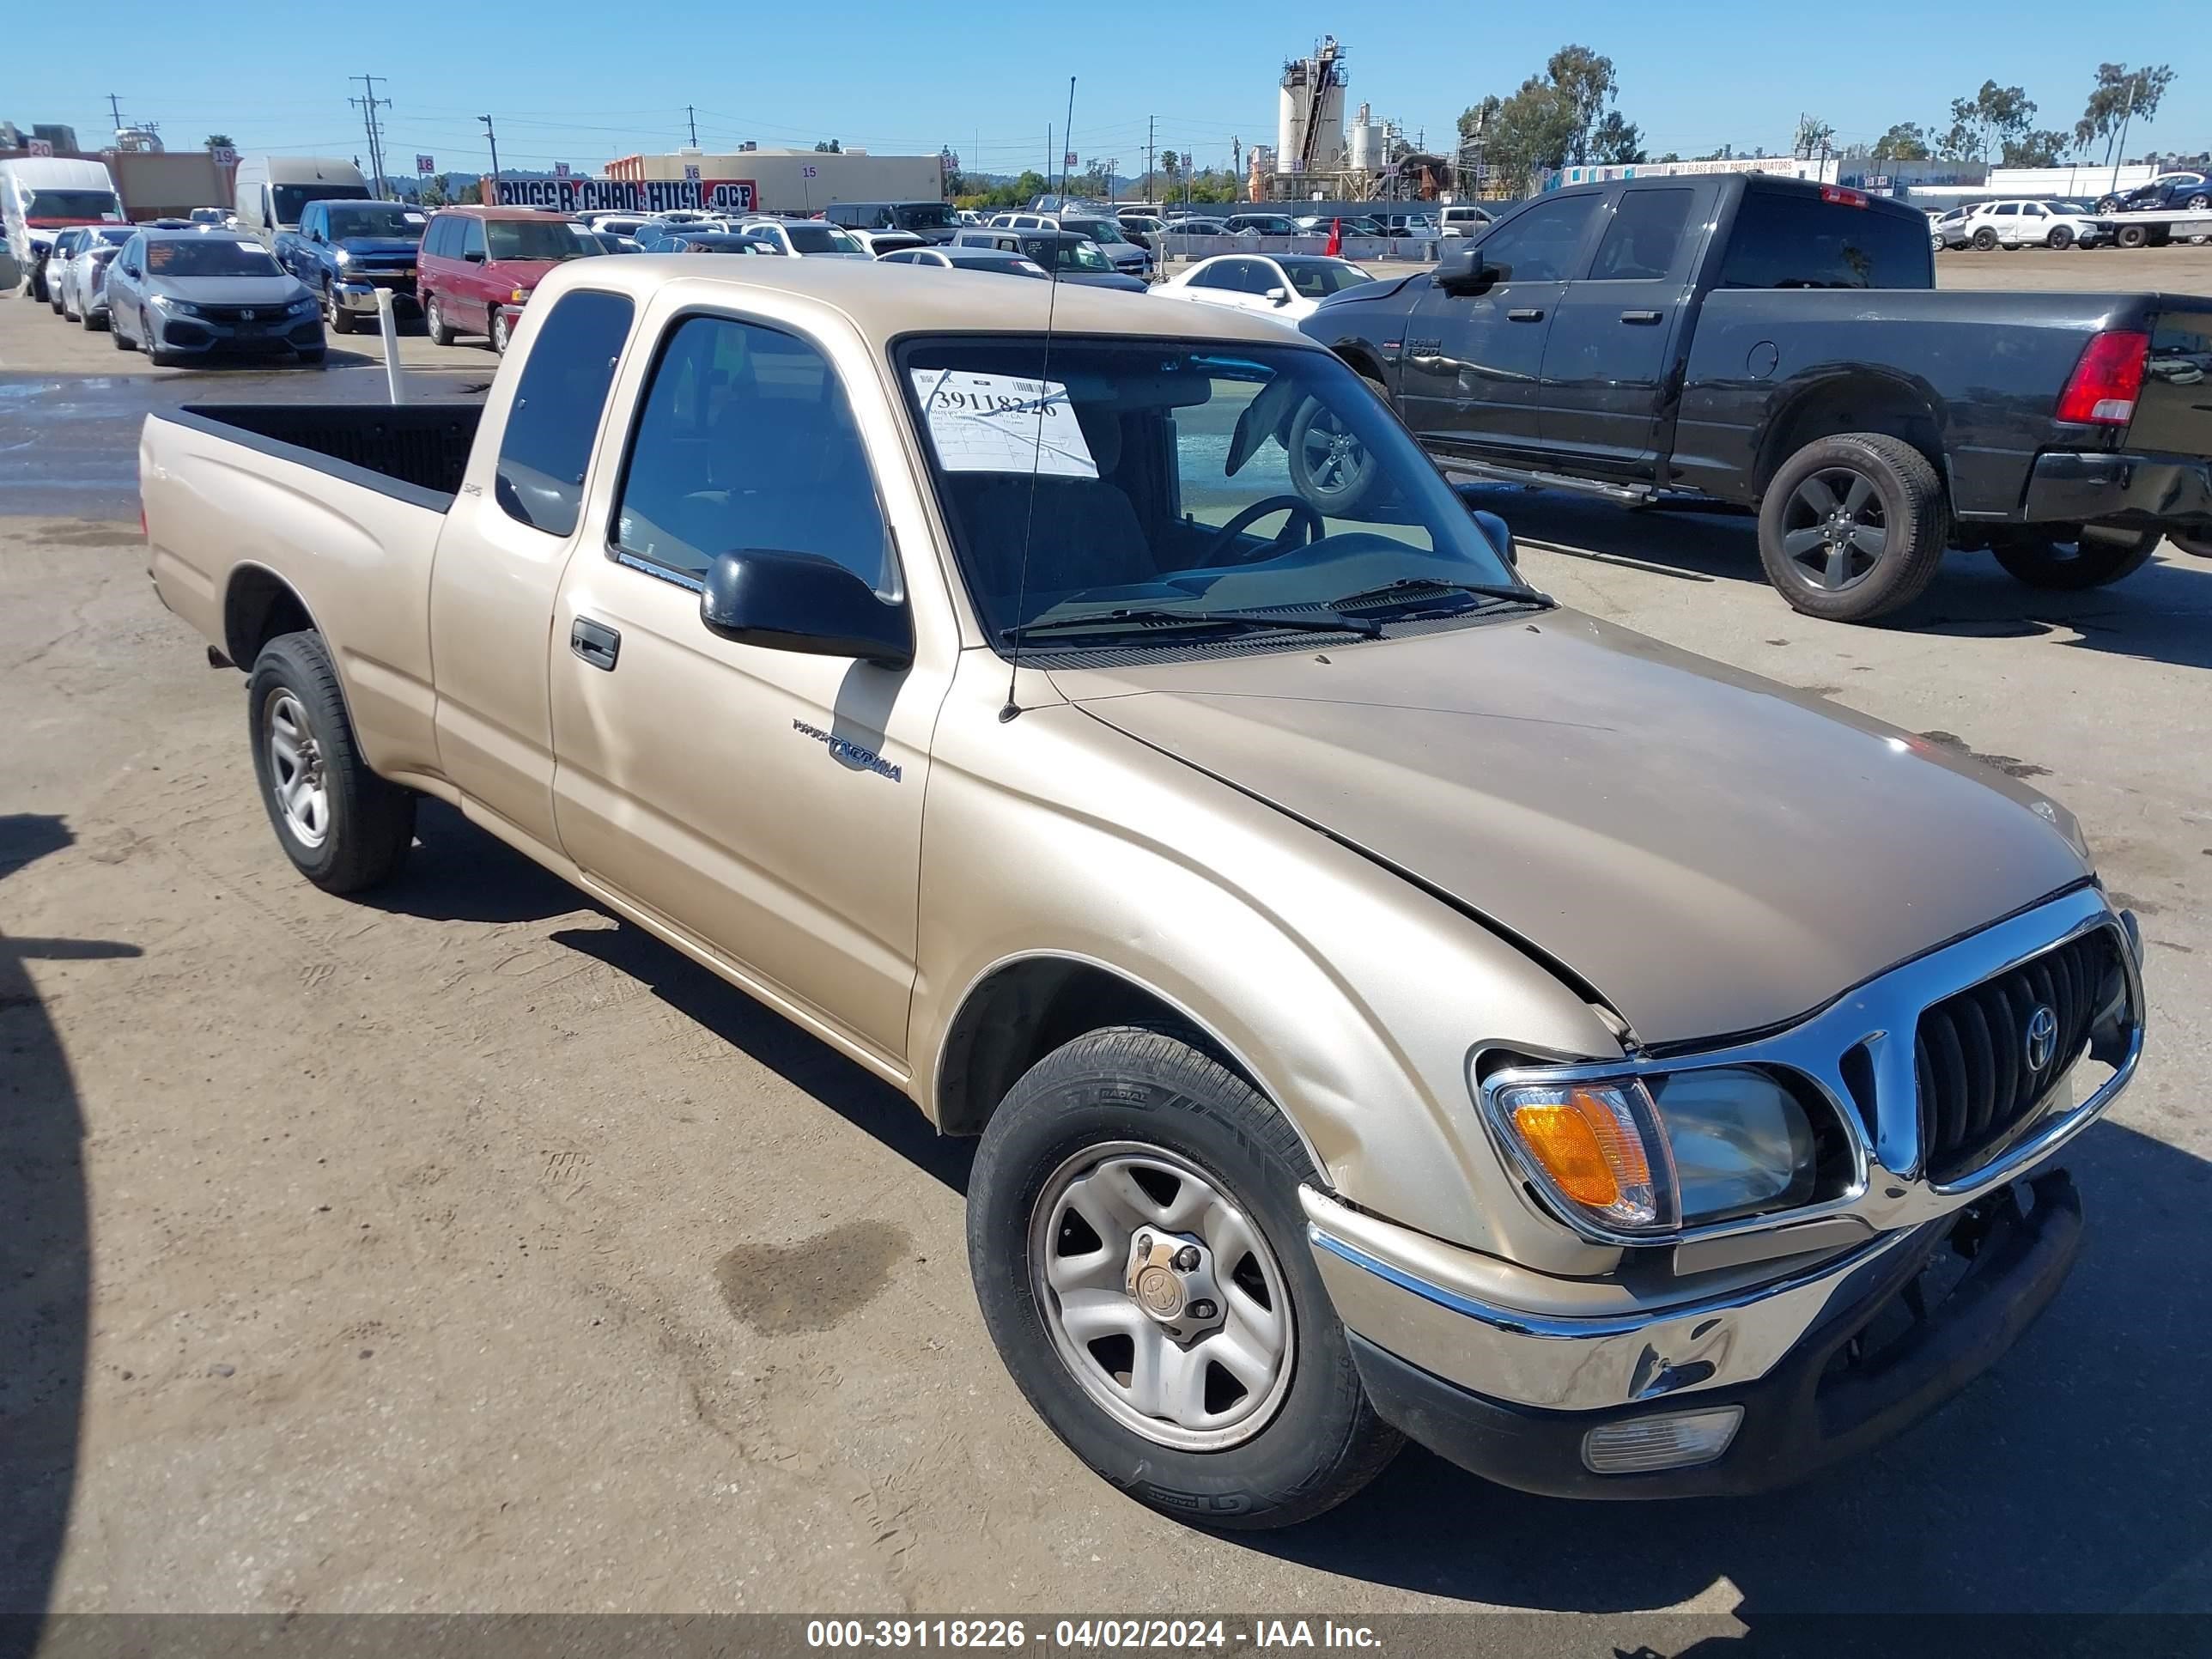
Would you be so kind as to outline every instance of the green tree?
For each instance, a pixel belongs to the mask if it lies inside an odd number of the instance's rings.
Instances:
[[[1570,44],[1555,52],[1547,64],[1546,75],[1550,85],[1572,111],[1573,132],[1565,157],[1580,165],[1592,160],[1592,137],[1605,109],[1617,94],[1613,60],[1581,46]]]
[[[2013,167],[2046,167],[2057,165],[2074,145],[2073,136],[2066,131],[2052,130],[2032,130],[2003,140],[2001,158],[2002,166]]]
[[[1636,125],[1626,121],[1617,109],[1607,111],[1589,133],[1589,160],[1601,165],[1626,165],[1642,163],[1647,159],[1641,143],[1640,131]]]
[[[435,207],[447,204],[450,199],[441,178],[434,174],[423,177],[420,183],[418,196],[419,204],[425,207]]]
[[[823,141],[817,141],[813,147],[815,153],[838,154],[842,153],[842,144],[840,140],[834,138]]]
[[[1954,100],[1950,106],[1951,124],[1938,146],[1945,160],[1985,161],[1993,144],[2020,140],[2028,132],[2037,107],[2021,87],[2001,88],[1992,80],[1986,80],[1973,98]]]
[[[1917,161],[1931,159],[1927,133],[1917,124],[1899,123],[1893,125],[1874,145],[1871,153],[1873,159],[1882,161]]]
[[[234,143],[230,136],[225,133],[210,133],[204,141],[204,147],[211,150],[220,148],[234,148]]]
[[[2076,146],[2084,150],[2101,138],[2106,143],[2104,160],[2110,161],[2115,143],[2124,137],[2124,125],[2138,118],[2147,123],[2154,118],[2164,93],[2176,76],[2171,67],[2162,64],[2130,70],[2123,64],[2100,63],[2082,118],[2075,125],[2074,137]]]

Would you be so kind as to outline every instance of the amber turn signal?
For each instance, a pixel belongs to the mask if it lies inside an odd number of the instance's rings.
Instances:
[[[1664,1144],[1645,1128],[1650,1115],[1640,1085],[1627,1081],[1509,1086],[1501,1091],[1500,1105],[1534,1171],[1559,1196],[1613,1225],[1633,1231],[1670,1225],[1669,1181],[1655,1175],[1654,1157],[1664,1161]]]

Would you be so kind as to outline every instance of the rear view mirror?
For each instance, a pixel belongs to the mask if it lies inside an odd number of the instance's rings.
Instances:
[[[1509,566],[1517,568],[1517,547],[1512,532],[1504,519],[1495,513],[1476,507],[1467,492],[1468,487],[1462,486],[1459,492],[1479,530]]]
[[[724,552],[708,567],[701,598],[701,621],[710,633],[734,642],[802,653],[858,659],[884,666],[903,667],[913,659],[911,617],[903,604],[884,601],[864,580],[833,560],[814,554],[755,549]]]
[[[485,262],[485,253],[480,250],[471,250],[464,252],[462,257],[465,262],[481,264]]]
[[[1277,286],[1266,291],[1265,297],[1273,304],[1279,307],[1289,302],[1290,295],[1288,290]]]
[[[1448,294],[1459,296],[1480,295],[1505,278],[1507,271],[1484,261],[1478,247],[1467,238],[1449,238],[1450,244],[1440,257],[1435,280],[1437,286]]]

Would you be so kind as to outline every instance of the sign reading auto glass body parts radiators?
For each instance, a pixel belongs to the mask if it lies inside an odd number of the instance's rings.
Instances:
[[[1100,475],[1062,383],[992,374],[919,368],[910,373],[940,465],[949,472],[1005,472],[1094,479]]]
[[[499,179],[496,187],[497,204],[550,208],[564,212],[617,210],[650,214],[679,209],[751,212],[757,205],[757,188],[753,180],[626,180],[574,177],[537,179]]]

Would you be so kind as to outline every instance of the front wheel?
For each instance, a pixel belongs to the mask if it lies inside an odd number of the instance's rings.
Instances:
[[[331,333],[349,336],[356,331],[356,321],[352,313],[338,303],[334,283],[325,283],[322,292],[322,308],[326,326]]]
[[[489,321],[488,334],[491,347],[496,355],[503,356],[507,349],[510,338],[510,323],[503,309],[494,308]]]
[[[391,877],[404,860],[412,842],[416,795],[376,775],[361,755],[329,653],[319,633],[300,632],[277,636],[263,647],[248,679],[249,728],[258,781],[270,822],[289,859],[313,884],[337,895],[365,890]]]
[[[1759,520],[1759,550],[1770,581],[1797,611],[1829,620],[1863,623],[1902,607],[1918,597],[1933,580],[1948,539],[1949,515],[1941,483],[1928,458],[1903,441],[1887,434],[1856,432],[1819,440],[1797,451],[1778,469],[1762,499]]]
[[[1387,503],[1391,488],[1383,476],[1381,464],[1336,413],[1316,400],[1309,399],[1292,420],[1285,444],[1292,488],[1326,516],[1355,518],[1366,517]],[[1363,374],[1364,382],[1387,407],[1390,399],[1383,384]]]
[[[2053,250],[2063,250],[2071,246],[2075,240],[2074,233],[2069,227],[2059,226],[2052,228],[2046,239],[2046,245]]]
[[[1082,1036],[1042,1060],[1015,1085],[988,1123],[971,1176],[968,1232],[971,1271],[986,1323],[1016,1383],[1048,1425],[1091,1468],[1139,1500],[1178,1518],[1218,1528],[1250,1529],[1294,1525],[1342,1502],[1381,1472],[1401,1442],[1368,1403],[1346,1337],[1313,1263],[1297,1188],[1316,1176],[1292,1128],[1251,1085],[1175,1035],[1123,1026]]]
[[[2161,538],[2161,531],[2087,526],[2071,532],[2065,528],[2016,530],[2006,533],[1994,543],[1993,550],[2001,568],[2027,586],[2045,590],[2081,591],[2109,585],[2133,574],[2149,560]]]

